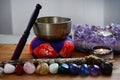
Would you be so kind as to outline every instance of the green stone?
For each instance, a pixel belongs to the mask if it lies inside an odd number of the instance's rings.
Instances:
[[[51,74],[57,74],[59,66],[59,64],[57,63],[52,63],[51,65],[50,63],[49,70]]]

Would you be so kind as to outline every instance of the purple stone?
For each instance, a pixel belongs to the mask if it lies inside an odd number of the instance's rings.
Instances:
[[[92,65],[90,68],[90,74],[94,76],[96,76],[100,74],[100,67],[97,65]]]

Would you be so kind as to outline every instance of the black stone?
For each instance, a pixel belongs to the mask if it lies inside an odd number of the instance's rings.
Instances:
[[[101,73],[104,75],[111,75],[112,73],[113,67],[112,69],[112,64],[108,62],[103,62],[103,64],[102,62],[100,66],[101,70]]]

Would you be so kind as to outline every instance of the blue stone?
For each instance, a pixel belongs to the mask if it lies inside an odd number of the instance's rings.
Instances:
[[[90,75],[89,74],[89,68],[87,64],[82,64],[80,68],[80,74],[84,76]]]
[[[70,73],[74,75],[80,74],[79,73],[79,69],[78,65],[74,64],[70,64],[69,69]]]
[[[60,64],[58,69],[58,73],[61,74],[68,74],[69,72],[69,65],[64,63],[62,64]]]
[[[100,74],[100,67],[97,65],[92,65],[90,68],[90,74],[94,76],[96,76]]]

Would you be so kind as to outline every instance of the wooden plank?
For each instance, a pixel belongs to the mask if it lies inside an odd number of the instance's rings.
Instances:
[[[29,75],[25,74],[21,76],[15,75],[17,74],[12,74],[4,75],[0,76],[0,80],[7,80],[5,79],[13,80],[11,79],[18,80],[32,80],[30,79],[36,80],[40,80],[38,79],[43,80],[97,80],[95,79],[99,80],[103,80],[101,79],[106,80],[119,80],[120,78],[120,55],[115,55],[114,57],[114,61],[113,66],[114,64],[113,68],[113,72],[111,76],[103,76],[101,75],[97,77],[90,76],[90,75],[86,77],[83,77],[79,75],[78,76],[68,75],[49,75],[51,74],[43,76],[42,76],[35,74]],[[0,61],[10,60],[16,47],[16,44],[0,44]],[[20,59],[32,59],[32,55],[31,57],[29,50],[29,45],[26,45],[23,50],[22,55],[21,53]],[[88,55],[86,54],[85,54],[78,52],[73,52],[75,53],[71,56],[74,57],[83,57]]]

